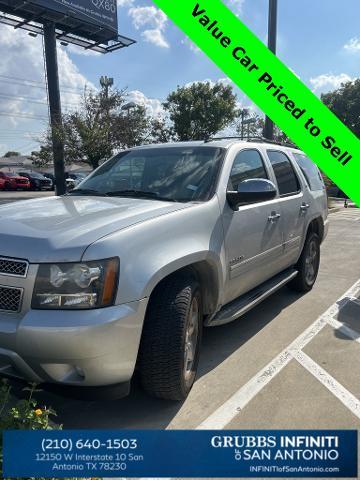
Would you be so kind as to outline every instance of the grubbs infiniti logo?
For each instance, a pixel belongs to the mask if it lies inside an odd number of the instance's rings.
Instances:
[[[104,10],[104,11],[113,13],[114,15],[116,12],[116,0],[91,0],[93,5],[100,10]]]

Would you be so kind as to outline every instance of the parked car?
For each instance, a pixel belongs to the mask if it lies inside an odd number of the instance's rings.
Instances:
[[[79,187],[62,197],[30,200],[22,210],[15,204],[1,206],[0,255],[0,340],[2,372],[39,383],[46,382],[82,387],[117,385],[126,394],[136,366],[144,389],[153,396],[180,401],[188,395],[196,376],[203,327],[223,325],[238,318],[285,285],[298,292],[309,292],[315,284],[320,264],[320,246],[328,232],[328,213],[325,187],[318,168],[299,150],[281,145],[218,138],[205,141],[137,147],[120,153],[100,166]]]
[[[73,189],[86,178],[86,174],[82,173],[66,173],[66,178],[65,183],[66,181],[66,186],[67,190],[71,190]]]
[[[23,171],[19,172],[19,176],[20,175],[27,178],[29,180],[30,184],[30,189],[33,190],[51,190],[53,186],[52,180],[43,176],[42,174],[35,172],[30,172]]]
[[[5,179],[4,179],[0,177],[0,190],[4,190],[6,189],[5,184],[6,186],[6,182]]]
[[[30,184],[29,179],[16,173],[10,172],[6,172],[0,171],[0,177],[3,181],[3,189],[8,190],[15,190],[20,189],[27,190],[30,188]],[[0,187],[1,189],[1,184]]]
[[[46,178],[50,179],[52,182],[52,190],[55,190],[56,182],[55,175],[51,173],[42,173],[42,175]]]

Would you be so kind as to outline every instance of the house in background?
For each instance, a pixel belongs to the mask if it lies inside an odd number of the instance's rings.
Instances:
[[[0,170],[9,171],[13,171],[19,168],[31,168],[32,166],[32,162],[31,157],[27,156],[13,156],[11,157],[0,157]]]

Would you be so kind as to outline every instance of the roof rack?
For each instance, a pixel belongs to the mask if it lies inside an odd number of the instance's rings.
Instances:
[[[217,137],[210,137],[204,141],[204,143],[208,143],[213,141],[224,140],[238,140],[248,142],[253,142],[268,143],[276,145],[284,146],[292,148],[297,148],[295,144],[294,143],[277,141],[275,140],[271,140],[261,136],[252,136],[248,137],[234,136],[221,136]]]

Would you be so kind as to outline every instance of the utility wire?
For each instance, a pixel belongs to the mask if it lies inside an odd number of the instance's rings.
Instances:
[[[47,119],[47,116],[41,115],[32,114],[28,114],[24,112],[20,113],[5,112],[1,112],[0,110],[0,116],[13,117],[25,118],[34,119]]]
[[[46,87],[43,85],[36,85],[28,84],[24,82],[19,82],[16,80],[9,80],[0,78],[0,82],[3,83],[7,84],[20,86],[30,88],[37,88],[39,89],[46,90]],[[67,93],[75,96],[82,96],[82,94],[77,91],[68,89],[61,86],[60,87],[62,93]]]
[[[13,80],[28,84],[33,84],[38,86],[42,85],[41,86],[46,89],[46,72],[45,74],[45,83],[43,82],[17,77],[0,74],[0,78],[1,78],[9,80]],[[72,91],[83,92],[83,88],[79,87],[74,87],[73,85],[63,84],[62,85],[63,89],[64,88]]]
[[[46,102],[39,100],[34,97],[24,97],[13,94],[6,94],[0,93],[0,97],[5,98],[12,100],[13,99],[17,101],[21,101],[30,103],[34,103],[48,106],[48,102]],[[63,103],[64,106],[77,106],[80,104],[75,102],[73,103]]]

